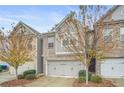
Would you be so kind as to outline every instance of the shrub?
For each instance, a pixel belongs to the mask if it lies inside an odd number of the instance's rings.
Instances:
[[[2,70],[2,65],[0,65],[0,72],[2,72],[3,68]]]
[[[25,79],[30,80],[34,80],[36,78],[35,74],[29,74],[25,76]]]
[[[102,78],[99,76],[92,76],[91,79],[92,82],[97,83],[101,83],[102,82]]]
[[[92,74],[90,71],[88,74],[89,77],[88,78],[89,82],[91,80]]]
[[[29,74],[36,74],[36,70],[27,70],[23,72],[23,75],[24,77]]]
[[[85,76],[86,75],[86,71],[84,70],[80,70],[78,74],[79,78],[81,76]]]
[[[81,76],[78,78],[79,83],[81,83],[85,82],[86,78],[85,80],[85,77]]]
[[[78,77],[86,77],[86,70],[80,70],[78,74]],[[88,76],[89,76],[88,79],[90,82],[92,75],[89,71]]]
[[[24,76],[20,74],[19,76],[18,74],[18,79],[24,79]]]

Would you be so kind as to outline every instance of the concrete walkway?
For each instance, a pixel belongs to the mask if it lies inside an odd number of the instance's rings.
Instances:
[[[111,80],[115,83],[117,87],[124,87],[124,78],[115,78],[113,79],[109,79]]]
[[[7,81],[15,79],[15,75],[8,74],[10,73],[8,72],[3,72],[1,73],[0,74],[0,84]]]
[[[59,78],[55,77],[41,77],[41,78],[37,80],[32,83],[25,85],[27,87],[71,87],[74,80],[75,79],[69,78],[63,78],[57,77]]]

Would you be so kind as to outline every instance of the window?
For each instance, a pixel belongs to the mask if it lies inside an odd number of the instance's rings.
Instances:
[[[120,27],[120,41],[123,42],[124,42],[124,27]]]
[[[30,38],[29,37],[28,49],[31,50],[33,49],[32,40],[34,39]]]
[[[108,28],[104,30],[104,41],[107,42],[107,43],[112,41],[112,29]]]
[[[77,40],[76,38],[66,38],[68,39],[63,39],[62,42],[62,48],[63,46],[67,47],[75,45],[78,45]]]
[[[65,38],[62,42],[62,45],[65,46],[68,44],[68,40],[66,39]]]
[[[124,15],[124,9],[121,10],[121,15]]]
[[[48,37],[48,48],[53,48],[54,46],[54,37],[52,36],[50,37]]]
[[[71,44],[77,46],[78,45],[77,38],[74,38],[70,39],[70,46]]]
[[[62,43],[63,46],[65,46],[69,45],[69,40],[68,39],[64,39]]]
[[[28,49],[31,50],[32,50],[32,44],[30,42],[28,45]]]
[[[68,47],[74,45],[78,45],[78,41],[77,43],[78,38],[75,32],[73,31],[69,32],[65,32],[63,38],[61,40],[61,47],[65,47],[63,46],[67,47],[68,45]]]

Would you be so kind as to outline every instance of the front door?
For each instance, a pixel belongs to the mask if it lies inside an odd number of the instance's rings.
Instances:
[[[89,68],[89,72],[95,73],[96,67],[96,59],[94,58],[92,58],[91,61]]]

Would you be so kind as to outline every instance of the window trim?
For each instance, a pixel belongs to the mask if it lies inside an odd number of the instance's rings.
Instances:
[[[121,15],[124,15],[124,9],[121,10]]]
[[[50,49],[54,48],[54,43],[48,43],[48,47]],[[50,44],[52,44],[50,45]],[[52,45],[52,46],[51,46]]]
[[[121,34],[121,28],[124,28],[124,26],[121,26],[120,29],[120,39],[119,37],[120,41],[121,42],[124,42],[124,40],[122,41],[121,40],[121,35],[124,35],[124,34]]]
[[[69,54],[73,54],[73,52],[63,52],[65,51],[59,52],[57,50],[57,42],[59,41],[55,40],[55,54],[58,55],[62,55]],[[55,38],[57,38],[57,34],[55,34]],[[62,39],[61,39],[61,42],[64,40]],[[63,48],[63,45],[62,46]],[[62,44],[62,43],[61,43],[61,44]]]
[[[112,30],[108,33],[110,33],[114,30],[111,28],[104,28],[103,34],[103,38],[105,43],[109,43],[113,41],[112,40],[113,34],[107,35],[105,35],[105,31],[109,30],[108,29]],[[111,41],[106,41],[105,38],[106,36],[110,37],[111,35]]]
[[[54,47],[55,41],[55,37],[53,36],[48,36],[47,41],[48,39],[47,46],[48,49],[53,49]],[[49,38],[53,38],[53,42],[49,42]],[[51,46],[50,48],[49,44],[53,44],[52,48]]]

